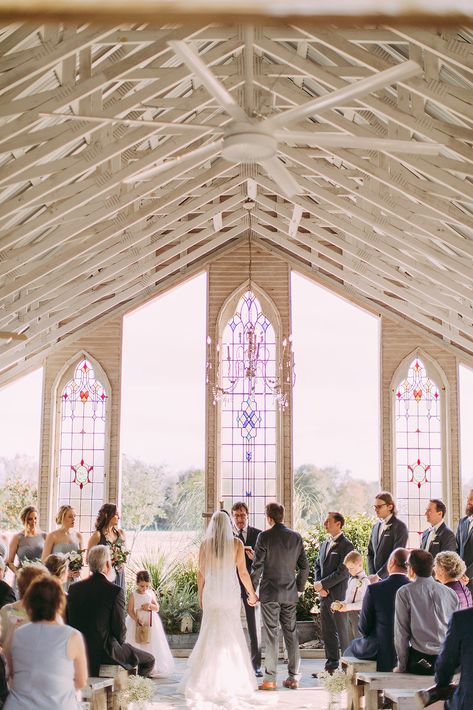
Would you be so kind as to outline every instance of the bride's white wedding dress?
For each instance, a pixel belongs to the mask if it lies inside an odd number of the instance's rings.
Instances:
[[[211,710],[251,708],[260,703],[262,699],[258,698],[257,685],[240,619],[241,593],[236,571],[232,540],[232,552],[206,565],[205,580],[202,599],[203,615],[199,637],[189,659],[188,667],[181,684],[188,706],[196,710]]]

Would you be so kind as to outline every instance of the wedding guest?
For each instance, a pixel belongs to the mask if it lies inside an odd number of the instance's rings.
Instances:
[[[434,580],[432,576],[433,558],[431,554],[424,550],[417,549],[410,552],[408,563],[408,571],[411,583],[400,588],[396,594],[395,611],[394,640],[398,663],[395,672],[405,672],[423,675],[433,675],[438,653],[445,638],[448,624],[452,615],[459,607],[458,598],[454,591]]]
[[[150,677],[169,677],[174,672],[174,661],[159,614],[159,605],[155,593],[152,589],[150,575],[147,570],[139,570],[136,576],[136,588],[130,593],[127,610],[128,614],[126,621],[126,640],[137,648],[152,653],[155,658],[155,664]],[[147,640],[138,641],[137,636],[143,627],[147,636]]]
[[[98,513],[95,525],[95,531],[91,536],[88,543],[88,554],[93,546],[104,545],[109,546],[111,550],[112,568],[110,574],[115,584],[125,589],[125,564],[115,563],[114,558],[117,552],[120,552],[125,549],[126,540],[124,531],[117,527],[120,518],[117,506],[115,504],[105,503],[100,509]]]
[[[296,625],[296,609],[299,595],[304,591],[309,572],[309,564],[300,534],[284,526],[284,506],[276,502],[266,505],[266,516],[268,528],[258,536],[251,575],[251,579],[255,590],[260,582],[259,596],[261,604],[263,623],[266,635],[265,675],[263,683],[259,686],[261,690],[276,690],[279,624],[282,630],[288,655],[288,677],[283,682],[283,686],[290,689],[298,689],[300,674],[300,656]]]
[[[235,534],[243,543],[245,552],[245,560],[248,573],[251,574],[254,555],[254,550],[258,536],[262,530],[253,527],[248,524],[249,514],[249,510],[245,502],[239,501],[232,506],[232,518]],[[256,607],[248,604],[248,596],[243,583],[239,580],[241,591],[241,597],[244,606],[250,643],[252,664],[255,671],[256,677],[262,677],[263,673],[261,670],[261,650],[258,637],[257,620],[257,612]]]
[[[30,505],[23,508],[20,514],[20,519],[23,525],[23,530],[17,533],[12,537],[9,548],[9,553],[7,565],[12,570],[15,575],[25,560],[33,561],[41,559],[46,533],[40,530],[38,524],[38,512],[36,506]],[[18,565],[14,565],[16,557],[18,560]],[[14,589],[16,589],[16,580],[14,584]]]
[[[68,578],[68,561],[66,555],[58,553],[60,554],[51,554],[44,560],[45,567],[52,576],[58,579],[63,586],[63,590]]]
[[[370,583],[369,579],[363,568],[363,556],[357,550],[353,550],[344,557],[343,563],[347,569],[350,576],[348,582],[344,600],[332,602],[331,607],[332,612],[337,613],[345,613],[347,618],[347,643],[350,643],[358,634],[358,628],[360,612],[365,594]]]
[[[444,550],[457,552],[457,545],[455,535],[446,525],[443,518],[446,514],[446,507],[442,500],[436,499],[431,499],[428,504],[425,513],[426,520],[431,526],[422,533],[422,537],[420,549],[424,549],[431,553],[435,559],[437,554]]]
[[[375,498],[374,509],[379,520],[373,527],[368,547],[368,570],[372,582],[376,582],[387,577],[387,562],[392,551],[399,547],[406,547],[408,539],[408,532],[406,524],[398,518],[395,503],[391,494],[385,491],[377,494]]]
[[[365,660],[377,660],[377,672],[391,672],[396,664],[396,654],[394,644],[394,631],[395,601],[398,590],[409,582],[407,575],[407,569],[408,551],[403,548],[398,548],[390,554],[387,566],[388,574],[387,578],[377,583],[368,585],[362,605],[359,624],[359,630],[362,636],[354,639],[345,651],[346,655]]]
[[[437,580],[451,589],[457,594],[460,605],[460,609],[468,608],[473,606],[472,596],[467,586],[462,582],[465,572],[466,567],[465,563],[457,553],[452,551],[444,551],[437,555],[434,562],[434,575]]]
[[[154,656],[125,642],[126,633],[125,620],[125,594],[122,588],[108,581],[112,566],[109,546],[99,545],[89,549],[88,562],[91,574],[89,578],[78,582],[70,587],[67,608],[68,623],[84,635],[91,676],[99,676],[100,664],[117,664],[131,671],[137,666],[139,675],[149,676],[155,664]]]
[[[80,633],[63,623],[61,619],[65,604],[65,595],[58,580],[49,575],[38,578],[32,583],[25,594],[24,603],[30,621],[14,631],[7,657],[11,675],[13,679],[4,710],[23,710],[27,708],[38,710],[79,710],[80,705],[75,692],[86,685],[87,677],[87,663],[84,642]]]
[[[0,609],[1,627],[1,643],[4,648],[8,647],[9,640],[12,632],[15,627],[26,622],[28,618],[23,599],[30,584],[37,578],[45,574],[47,569],[39,565],[26,565],[19,570],[17,576],[17,582],[19,599],[11,604],[7,604]]]
[[[14,592],[11,586],[4,580],[4,576],[6,567],[4,559],[0,557],[0,609],[7,604],[13,603],[17,600]]]
[[[346,614],[333,614],[331,610],[332,602],[345,598],[348,582],[349,572],[343,561],[347,554],[354,549],[352,542],[346,538],[342,531],[345,521],[343,515],[337,512],[329,512],[323,525],[330,536],[321,544],[319,555],[315,562],[314,569],[314,589],[320,596],[320,608],[322,632],[322,639],[324,643],[326,660],[325,665],[325,670],[331,673],[338,668],[341,648],[342,653],[348,644],[348,628]],[[317,673],[312,675],[317,678]]]
[[[78,531],[74,530],[76,515],[75,511],[71,505],[62,505],[59,509],[55,520],[59,528],[48,534],[45,541],[42,557],[44,563],[51,553],[56,555],[59,553],[65,555],[72,552],[80,553],[83,548],[83,539],[82,534]],[[80,579],[80,572],[68,570],[65,586],[66,593],[70,585]]]
[[[473,533],[473,489],[469,491],[466,504],[465,513],[465,517],[461,518],[458,524],[456,538],[459,554],[466,564],[466,577],[468,578],[467,585],[470,591],[473,595]]]

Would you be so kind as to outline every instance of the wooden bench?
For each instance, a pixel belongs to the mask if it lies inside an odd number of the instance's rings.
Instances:
[[[111,703],[111,707],[106,710],[127,710],[127,703],[120,703],[120,691],[125,690],[128,686],[128,676],[136,674],[136,669],[129,671],[118,665],[100,665],[99,675],[100,679],[106,678],[113,679],[113,689]]]
[[[379,694],[386,689],[406,690],[410,690],[414,691],[425,688],[434,677],[404,673],[382,672],[358,672],[356,675],[356,682],[355,691],[357,695],[356,701],[361,705],[361,697],[365,697],[365,710],[377,710],[379,705]]]
[[[88,703],[90,710],[112,710],[113,706],[113,701],[114,679],[109,677],[96,678],[92,677],[87,679],[87,684],[82,691],[82,699]]]
[[[403,689],[384,689],[384,697],[393,701],[393,710],[412,710],[417,707],[415,698],[417,690]],[[445,707],[443,701],[439,701],[429,706],[430,710],[441,710]]]
[[[355,657],[343,656],[340,660],[341,667],[346,673],[349,680],[349,684],[347,688],[347,710],[360,710],[359,698],[356,689],[356,674],[359,672],[376,672],[376,660],[362,660]]]

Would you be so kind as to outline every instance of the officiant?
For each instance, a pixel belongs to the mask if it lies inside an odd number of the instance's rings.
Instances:
[[[243,543],[245,550],[245,556],[246,566],[249,574],[251,574],[252,564],[254,556],[254,550],[258,536],[262,530],[249,526],[249,509],[245,502],[239,501],[232,506],[232,518],[234,533]],[[262,677],[261,664],[261,650],[257,626],[257,612],[255,607],[248,604],[246,591],[240,580],[241,594],[246,616],[248,632],[250,640],[251,658],[256,677]]]

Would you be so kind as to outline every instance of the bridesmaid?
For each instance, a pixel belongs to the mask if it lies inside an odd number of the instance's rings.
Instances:
[[[100,509],[98,513],[95,525],[96,531],[91,535],[88,545],[88,553],[92,547],[98,545],[108,545],[113,548],[116,543],[125,547],[125,535],[123,530],[117,527],[119,519],[118,507],[114,504],[106,503]],[[121,565],[119,568],[115,568],[116,576],[113,581],[117,585],[125,589],[125,566]],[[112,550],[112,558],[113,556],[113,549]]]
[[[47,535],[44,546],[42,557],[44,563],[50,554],[62,554],[66,555],[72,551],[79,552],[83,549],[83,538],[81,533],[74,530],[76,514],[74,509],[69,505],[62,505],[59,509],[56,518],[56,524],[60,527]],[[67,592],[70,585],[75,582],[80,580],[80,571],[68,571],[66,583],[64,589]]]
[[[23,531],[17,533],[12,537],[9,548],[9,554],[7,564],[15,575],[25,559],[32,561],[41,559],[46,535],[46,533],[40,530],[38,526],[38,512],[35,506],[31,505],[24,507],[20,514],[20,519],[23,524]],[[18,558],[18,565],[15,565],[15,558]],[[14,587],[16,593],[16,580],[15,578]]]

